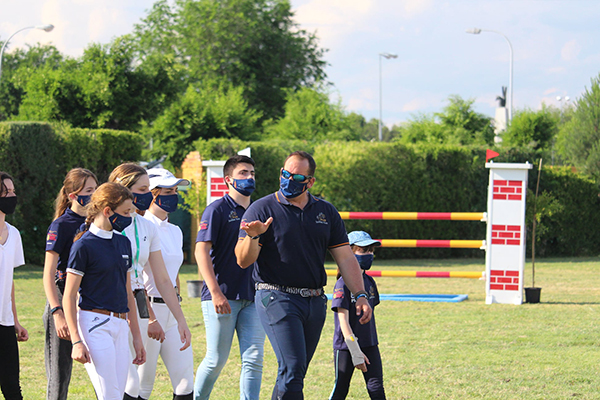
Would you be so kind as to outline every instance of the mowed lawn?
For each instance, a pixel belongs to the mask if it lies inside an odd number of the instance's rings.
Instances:
[[[468,300],[460,303],[437,303],[384,301],[375,309],[384,369],[385,385],[388,399],[596,399],[600,398],[600,258],[548,259],[536,262],[536,283],[542,287],[541,304],[507,305],[485,305],[484,280],[467,279],[377,278],[380,293],[449,294],[468,294]],[[21,364],[21,380],[25,399],[45,399],[44,332],[41,318],[45,302],[41,279],[41,267],[23,266],[15,271],[16,296],[20,320],[29,331],[30,341],[20,344]],[[309,369],[305,384],[305,399],[310,400],[327,400],[333,385],[334,377],[332,350],[333,313],[329,313],[319,346]],[[483,260],[408,260],[376,261],[373,269],[395,270],[484,271]],[[187,287],[182,284],[183,307],[192,331],[195,369],[201,361],[205,353],[204,328],[199,298],[187,298]],[[240,364],[238,346],[234,343],[229,361],[214,389],[211,399],[230,400],[239,398],[238,380]],[[69,399],[95,399],[94,395],[83,365],[75,363]],[[276,359],[267,340],[265,354],[262,399],[270,399],[277,368]],[[152,399],[171,399],[172,391],[164,366],[160,364]],[[356,371],[348,399],[368,399],[361,374]],[[181,282],[197,278],[196,267],[189,265],[182,268]],[[526,268],[526,286],[530,286],[530,263]],[[331,293],[335,278],[329,277],[327,291]]]

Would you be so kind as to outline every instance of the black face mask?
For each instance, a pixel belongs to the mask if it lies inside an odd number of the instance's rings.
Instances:
[[[15,210],[17,203],[17,196],[13,196],[9,197],[0,197],[0,211],[6,215],[13,214]]]

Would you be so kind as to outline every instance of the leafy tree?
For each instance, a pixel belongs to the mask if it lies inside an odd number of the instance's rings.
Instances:
[[[257,138],[256,126],[261,113],[249,108],[247,103],[242,94],[242,88],[213,82],[204,87],[198,88],[190,86],[182,96],[168,107],[163,114],[158,117],[150,131],[154,140],[154,147],[151,154],[156,156],[167,155],[166,165],[178,167],[183,161],[186,155],[193,150],[193,142],[198,139],[223,138],[239,138],[243,140],[252,140]]]
[[[265,131],[269,137],[280,139],[300,139],[314,142],[326,140],[357,140],[359,136],[359,131],[351,131],[344,111],[340,103],[331,103],[328,94],[321,88],[303,88],[297,91],[288,90],[285,106],[285,115],[275,123],[266,127]]]
[[[404,143],[416,143],[423,142],[459,145],[489,145],[493,143],[494,133],[490,118],[473,110],[474,99],[465,100],[457,95],[451,95],[448,100],[448,104],[442,112],[431,115],[423,114],[418,116],[400,128],[401,136],[400,141]]]
[[[63,61],[63,57],[60,53],[54,46],[38,44],[34,46],[28,46],[26,50],[19,48],[10,53],[5,52],[2,62],[2,76],[0,82],[0,121],[9,119],[18,114],[20,104],[25,93],[23,87],[25,82],[40,69],[46,67],[50,69],[57,69]]]
[[[287,89],[298,89],[325,78],[323,55],[323,50],[318,48],[316,36],[303,30],[294,22],[289,0],[177,0],[172,7],[166,0],[158,0],[148,15],[135,29],[135,36],[138,46],[137,52],[142,59],[156,53],[169,54],[187,69],[187,79],[193,85],[203,85],[204,80],[227,80],[234,86],[244,88],[243,94],[250,106],[260,111],[265,119],[282,116]]]
[[[600,177],[600,75],[591,79],[591,87],[586,89],[585,93],[576,101],[574,109],[570,114],[568,120],[560,128],[557,140],[557,149],[564,159],[597,178]]]
[[[528,109],[521,110],[515,114],[506,132],[502,134],[503,145],[515,147],[528,147],[535,150],[542,149],[550,149],[558,130],[561,117],[558,109],[544,105],[541,110],[535,111]]]
[[[152,120],[175,98],[178,91],[177,76],[168,57],[153,56],[153,62],[148,65],[135,65],[131,44],[126,37],[116,39],[108,45],[92,44],[85,49],[82,57],[78,60],[70,59],[63,61],[58,68],[54,66],[45,66],[32,74],[24,84],[25,94],[19,111],[18,120],[65,121],[75,127],[138,130],[144,120]]]

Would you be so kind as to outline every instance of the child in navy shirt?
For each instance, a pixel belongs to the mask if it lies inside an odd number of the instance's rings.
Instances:
[[[62,306],[62,301],[65,285],[67,263],[75,234],[86,219],[85,206],[98,185],[97,177],[89,170],[82,168],[74,168],[67,173],[55,201],[55,210],[54,219],[48,229],[46,241],[46,248],[43,281],[47,302],[43,317],[46,332],[45,339],[45,360],[47,379],[47,400],[66,400],[72,371],[71,345],[69,333]]]
[[[379,351],[374,312],[371,320],[363,325],[359,323],[359,319],[356,315],[355,299],[341,277],[339,270],[334,291],[331,309],[335,312],[334,319],[335,326],[333,343],[336,374],[335,384],[329,400],[342,400],[346,398],[352,377],[355,368],[362,371],[370,398],[374,400],[386,399],[383,384],[382,362]],[[372,265],[374,248],[380,246],[380,242],[373,240],[369,234],[363,231],[353,231],[348,236],[349,242],[363,272],[364,287],[368,295],[362,294],[358,296],[366,296],[373,310],[379,303],[379,294],[374,279],[365,273]]]
[[[132,251],[129,239],[120,233],[131,223],[132,194],[128,189],[116,183],[105,183],[95,191],[88,206],[86,223],[89,228],[72,246],[67,268],[67,275],[63,306],[73,347],[72,359],[85,364],[87,370],[91,369],[90,378],[99,379],[99,393],[96,393],[99,400],[121,400],[124,395],[128,369],[128,364],[132,362],[128,342],[128,332],[130,328],[136,353],[133,364],[141,364],[146,360],[136,313],[128,310],[135,310],[135,302],[131,288],[129,271],[132,267]],[[77,291],[80,295],[79,310],[76,310]]]

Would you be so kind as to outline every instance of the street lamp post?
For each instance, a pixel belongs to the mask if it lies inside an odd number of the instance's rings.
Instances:
[[[513,109],[513,50],[512,45],[509,39],[502,33],[498,31],[493,30],[489,30],[477,28],[469,29],[465,33],[475,34],[479,34],[482,32],[488,32],[495,33],[501,35],[505,39],[508,44],[510,53],[509,78],[510,96],[509,121],[512,121]]]
[[[55,27],[51,24],[47,24],[49,25],[45,25],[31,26],[20,29],[13,33],[4,43],[0,51],[0,78],[1,80],[2,68],[2,64],[3,56],[5,49],[7,45],[14,36],[18,33],[25,30],[32,29],[38,29],[46,31],[44,32],[49,32],[53,30],[54,28]]]
[[[382,141],[382,57],[388,59],[395,58],[399,57],[395,54],[387,53],[379,53],[379,112],[378,135],[379,141]]]

